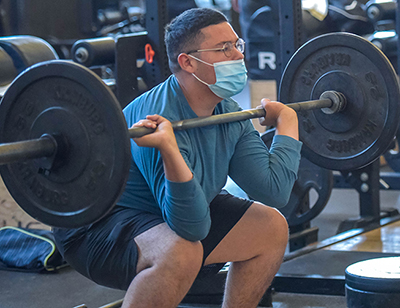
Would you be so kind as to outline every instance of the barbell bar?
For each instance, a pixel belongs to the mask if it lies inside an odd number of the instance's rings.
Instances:
[[[224,114],[213,115],[177,121],[171,122],[174,131],[178,131],[207,126],[211,125],[215,125],[257,118],[261,118],[267,116],[264,108],[256,108]],[[287,106],[297,111],[304,111],[308,110],[321,109],[325,112],[329,113],[333,113],[341,111],[345,108],[345,98],[343,94],[332,91],[325,91],[318,100],[307,101],[287,104]],[[154,132],[154,129],[145,127],[133,127],[129,129],[129,134],[131,138],[141,137],[147,134]]]
[[[55,138],[49,134],[44,134],[41,138],[10,143],[0,144],[0,164],[7,164],[23,161],[30,159],[53,156],[57,151],[58,144]],[[201,127],[251,119],[265,117],[267,112],[262,108],[251,109],[224,114],[208,116],[171,122],[174,131],[177,131]],[[345,99],[343,95],[334,91],[328,91],[321,94],[321,99],[287,104],[287,106],[297,111],[301,111],[317,109],[321,109],[332,110],[332,113],[343,110],[345,103]],[[138,138],[155,131],[155,129],[144,127],[133,127],[128,129],[130,138]],[[337,97],[338,99],[332,99],[329,97]]]
[[[108,213],[121,195],[127,180],[131,160],[130,138],[135,138],[154,131],[141,127],[128,128],[119,103],[112,92],[96,74],[81,65],[69,61],[55,60],[34,65],[19,75],[8,88],[0,104],[0,173],[7,188],[18,204],[32,217],[51,226],[73,228],[93,223]],[[339,170],[359,169],[377,159],[390,145],[397,131],[400,114],[400,92],[396,74],[388,59],[373,44],[353,34],[336,33],[317,37],[303,45],[292,57],[282,75],[278,100],[283,102],[304,101],[288,105],[298,112],[300,133],[303,149],[302,154],[312,162],[326,169]],[[264,109],[257,108],[233,113],[172,122],[174,130],[180,130],[266,116]]]
[[[25,160],[30,159],[42,157],[47,157],[53,155],[57,150],[57,143],[55,139],[50,135],[45,135],[41,137],[36,139],[22,141],[3,144],[0,144],[0,164],[7,164]]]

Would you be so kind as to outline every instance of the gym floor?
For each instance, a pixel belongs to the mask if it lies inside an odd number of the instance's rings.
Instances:
[[[68,267],[52,274],[38,274],[4,271],[0,271],[0,307],[9,308],[19,308],[23,307],[36,308],[58,307],[63,308],[70,308],[85,304],[87,308],[104,307],[108,304],[123,298],[125,292],[98,286]],[[334,189],[329,202],[320,215],[311,222],[311,227],[319,227],[318,240],[321,241],[335,235],[340,222],[350,218],[356,218],[359,214],[359,206],[358,195],[355,190],[347,189]],[[345,308],[347,299],[343,296],[298,294],[294,293],[273,293],[273,308],[320,308],[324,307]],[[0,215],[3,221],[12,224],[14,220],[23,221],[23,227],[30,219],[17,211],[4,187],[0,187]],[[274,98],[274,90],[265,83],[258,83],[248,87],[237,98],[244,109],[256,107],[249,99],[251,90],[257,89],[257,95],[263,95],[262,90],[272,94],[270,97]],[[380,196],[381,209],[396,208],[400,210],[399,191],[381,191]],[[327,257],[321,257],[319,263],[329,271],[333,265],[332,261]],[[181,304],[180,308],[220,307],[216,305]],[[289,262],[281,267],[284,272],[289,266]],[[305,264],[300,267],[309,268],[314,264]],[[385,171],[389,170],[384,166]],[[255,96],[252,92],[251,97]],[[38,227],[42,227],[39,223]]]

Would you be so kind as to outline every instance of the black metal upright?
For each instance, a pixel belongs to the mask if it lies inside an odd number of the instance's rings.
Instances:
[[[114,71],[116,82],[116,93],[118,100],[123,108],[140,94],[138,78],[139,74],[139,69],[137,66],[139,59],[143,59],[144,55],[144,46],[147,40],[147,32],[140,32],[127,35],[123,35],[116,38],[115,59],[115,73]]]
[[[249,77],[253,80],[275,80],[278,86],[280,81],[283,71],[288,61],[293,54],[303,43],[302,24],[302,9],[301,0],[242,0],[242,9],[240,16],[242,35],[246,42],[246,60]]]
[[[399,35],[400,31],[400,7],[398,4],[396,7],[396,17],[395,15],[396,30],[397,36]],[[400,74],[400,41],[398,38],[397,41],[397,70]]]
[[[381,218],[383,218],[380,205],[380,161],[378,160],[360,169],[354,170],[347,172],[341,172],[344,179],[348,184],[358,192],[359,196],[359,217],[351,218],[341,222],[337,232],[340,233],[351,229],[363,227],[371,224],[378,223]]]
[[[298,48],[303,44],[302,27],[302,9],[301,0],[281,0],[276,2],[280,3],[279,4],[279,8],[280,36],[280,46],[281,50],[280,55],[281,72],[282,74],[286,65],[291,57]]]
[[[168,21],[167,0],[146,0],[146,29],[148,33],[148,44],[149,42],[155,52],[154,61],[150,64],[146,63],[145,69],[146,81],[148,88],[152,87],[165,80],[170,74],[164,41],[164,28]]]
[[[167,0],[146,0],[146,18],[145,25],[146,31],[144,32],[118,36],[116,40],[116,63],[115,72],[117,87],[117,96],[123,109],[124,107],[141,93],[139,88],[138,77],[143,79],[147,89],[151,88],[163,81],[170,75],[166,50],[164,42],[164,28],[168,21]],[[141,68],[137,68],[137,60],[141,58],[145,58],[145,45],[149,43],[155,54],[152,63],[145,62]]]

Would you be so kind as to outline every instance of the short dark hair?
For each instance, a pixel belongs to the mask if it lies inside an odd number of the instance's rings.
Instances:
[[[202,29],[211,25],[219,24],[223,22],[229,22],[225,15],[215,9],[205,8],[193,8],[195,9],[190,9],[184,12],[172,20],[165,28],[165,39],[164,37],[170,68],[173,73],[179,71],[180,67],[177,60],[178,55],[182,52],[188,52],[189,50],[198,49],[198,46],[203,38],[200,32]]]

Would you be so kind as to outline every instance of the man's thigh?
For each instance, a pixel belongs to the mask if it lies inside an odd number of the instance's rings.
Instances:
[[[248,260],[260,254],[266,249],[273,249],[275,245],[282,243],[281,238],[286,238],[288,231],[286,221],[282,214],[275,209],[264,205],[260,203],[254,202],[251,205],[241,218],[210,254],[205,261],[205,265],[224,262],[232,262]]]
[[[200,243],[190,242],[178,236],[175,232],[170,229],[165,222],[137,236],[135,241],[139,248],[139,259],[137,269],[138,272],[145,268],[161,263],[186,254],[197,250],[196,246]],[[211,225],[209,233],[206,238],[201,241],[201,247],[202,251],[194,253],[196,255],[200,253],[203,257],[203,263],[210,254],[219,244],[240,220],[252,203],[251,201],[236,197],[223,190],[213,200],[210,204],[210,209]]]
[[[101,285],[113,288],[126,290],[136,274],[136,268],[139,254],[137,246],[134,239],[137,235],[146,232],[153,227],[163,223],[162,218],[156,215],[148,213],[144,213],[138,214],[130,209],[116,206],[106,217],[92,225],[76,229],[54,229],[53,231],[58,247],[66,260],[71,266],[83,275]]]
[[[140,234],[134,239],[138,249],[137,273],[138,273],[147,268],[154,266],[158,268],[174,267],[174,261],[179,264],[180,260],[187,260],[189,259],[201,261],[203,254],[203,250],[200,242],[191,242],[179,236],[164,222]]]
[[[201,241],[203,246],[204,252],[203,263],[211,253],[242,218],[253,202],[245,199],[234,196],[223,190],[220,194],[216,196],[210,204],[211,227],[209,233],[205,239]]]

